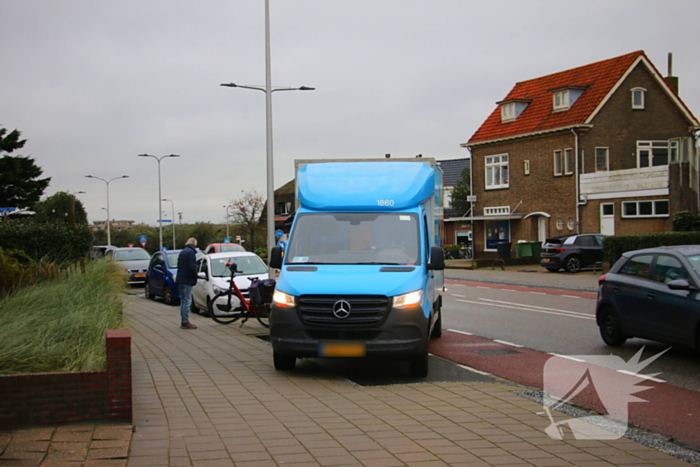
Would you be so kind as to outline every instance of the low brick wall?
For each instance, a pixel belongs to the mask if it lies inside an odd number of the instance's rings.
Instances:
[[[127,329],[106,330],[107,367],[105,371],[94,371],[67,373],[26,374],[0,376],[0,428],[31,424],[47,424],[94,420],[132,422],[131,345],[131,334]]]

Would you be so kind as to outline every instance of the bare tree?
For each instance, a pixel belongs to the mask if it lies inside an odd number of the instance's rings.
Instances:
[[[257,237],[265,230],[264,226],[260,224],[260,217],[265,206],[265,199],[255,191],[249,192],[244,191],[242,197],[230,201],[231,209],[230,211],[232,224],[241,226],[246,233],[248,238],[249,245],[246,245],[246,249],[250,251],[255,250]]]

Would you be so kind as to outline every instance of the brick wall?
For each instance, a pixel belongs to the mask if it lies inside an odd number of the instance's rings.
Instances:
[[[131,360],[131,336],[128,330],[106,330],[107,366],[106,371],[88,371],[84,372],[12,375],[0,376],[0,428],[29,424],[44,424],[94,420],[104,420],[132,422]]]

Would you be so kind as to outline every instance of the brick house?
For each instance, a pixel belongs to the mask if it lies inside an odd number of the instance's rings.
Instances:
[[[673,213],[684,210],[698,212],[698,158],[696,136],[700,123],[678,96],[678,80],[672,76],[663,78],[642,50],[516,84],[463,147],[470,149],[472,160],[472,193],[476,198],[471,216],[464,219],[473,222],[475,258],[496,257],[498,242],[542,241],[550,237],[579,233],[626,234],[671,231]]]
[[[443,219],[442,238],[442,244],[457,244],[466,245],[471,243],[471,223],[462,220],[469,212],[459,212],[451,208],[451,194],[454,187],[462,178],[462,171],[466,168],[470,167],[470,158],[460,158],[458,159],[442,160],[436,161],[443,171]]]

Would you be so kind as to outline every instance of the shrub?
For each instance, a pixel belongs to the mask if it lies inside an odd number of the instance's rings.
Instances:
[[[639,234],[633,235],[618,235],[605,237],[603,245],[604,256],[610,265],[614,264],[624,252],[653,247],[677,245],[700,244],[700,232],[666,232],[662,233]]]
[[[688,211],[681,211],[676,214],[672,222],[673,224],[673,230],[679,232],[697,231],[700,230],[700,214],[692,213]]]
[[[33,260],[24,252],[20,250],[5,250],[0,247],[0,298],[20,288],[28,286],[44,280],[56,278],[57,274],[57,269],[53,264],[44,262],[37,262]]]
[[[44,260],[49,262],[62,263],[71,263],[87,256],[92,244],[92,233],[88,225],[78,225],[72,228],[69,224],[55,223],[39,223],[31,221],[20,222],[12,221],[2,221],[0,225],[0,248],[22,250],[32,259],[36,261]]]
[[[3,324],[0,328],[0,374],[103,370],[106,362],[105,331],[121,327],[124,293],[126,286],[124,275],[119,265],[110,261],[89,261],[84,268],[76,266],[63,270],[60,278],[16,291],[12,295],[0,300],[0,319]]]

